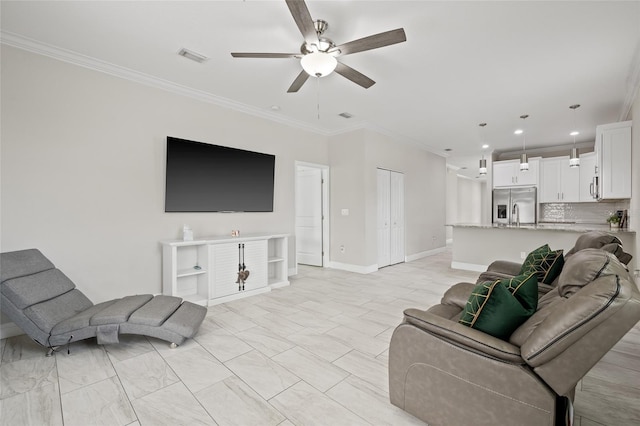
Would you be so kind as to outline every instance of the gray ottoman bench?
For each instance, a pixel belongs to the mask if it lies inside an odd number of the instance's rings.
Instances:
[[[100,303],[95,305],[59,270],[37,249],[0,253],[0,306],[3,312],[28,335],[37,342],[51,350],[58,346],[96,336],[98,344],[118,343],[120,334],[138,334],[158,338],[170,342],[173,348],[196,334],[207,312],[206,308],[172,296],[135,295]]]

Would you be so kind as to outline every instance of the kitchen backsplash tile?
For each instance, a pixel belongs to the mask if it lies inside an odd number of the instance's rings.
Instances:
[[[618,210],[629,209],[629,201],[621,201],[613,203],[608,202],[606,203],[601,202],[593,203],[541,203],[539,213],[539,222],[570,222],[581,223],[606,224],[607,218]]]

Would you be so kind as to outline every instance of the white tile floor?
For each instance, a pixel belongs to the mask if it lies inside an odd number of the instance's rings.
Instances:
[[[72,344],[70,356],[63,350],[48,359],[43,349],[24,336],[0,340],[0,425],[7,425],[275,425],[424,425],[420,421],[391,405],[388,398],[387,367],[389,341],[394,328],[402,320],[402,311],[409,307],[425,308],[438,302],[448,286],[460,281],[475,281],[477,274],[449,269],[450,252],[387,268],[369,275],[301,266],[291,286],[270,293],[211,307],[198,335],[172,351],[164,341],[138,336],[122,336],[120,344],[101,347],[92,340]],[[640,330],[637,325],[578,385],[576,400],[576,426],[609,425],[640,425]]]

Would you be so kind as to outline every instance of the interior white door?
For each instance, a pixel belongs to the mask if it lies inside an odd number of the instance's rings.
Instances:
[[[322,169],[299,166],[297,169],[296,192],[296,241],[297,259],[298,263],[315,266],[322,266],[323,250],[323,231],[322,218],[323,206]]]
[[[405,256],[404,209],[404,174],[396,172],[391,172],[390,175],[390,264],[395,264],[404,262]]]
[[[378,253],[378,258],[377,263],[379,268],[390,265],[391,264],[390,251],[390,189],[391,185],[390,178],[390,171],[381,169],[377,169],[377,231]]]

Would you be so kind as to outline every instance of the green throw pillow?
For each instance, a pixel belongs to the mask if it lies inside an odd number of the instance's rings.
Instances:
[[[547,284],[551,284],[560,273],[564,264],[563,249],[552,251],[547,243],[528,254],[524,262],[520,271],[520,275],[524,274],[528,275],[533,272],[536,273],[538,281]]]
[[[476,285],[468,300],[459,322],[463,324],[504,340],[508,339],[510,335],[536,311],[538,298],[538,285],[536,273],[531,273],[527,275],[520,275],[509,279],[497,280],[493,282],[486,282]]]

